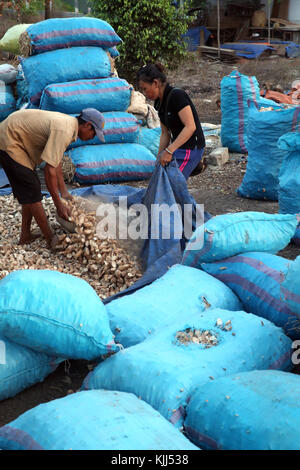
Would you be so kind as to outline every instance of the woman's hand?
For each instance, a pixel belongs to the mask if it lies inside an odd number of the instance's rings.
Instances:
[[[160,163],[163,167],[167,165],[172,159],[173,155],[168,152],[164,150],[164,151],[161,152],[160,159]]]

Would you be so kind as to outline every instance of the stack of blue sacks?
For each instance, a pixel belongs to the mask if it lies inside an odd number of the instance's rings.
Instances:
[[[145,146],[137,144],[139,129],[135,116],[126,112],[130,104],[132,88],[125,80],[117,77],[114,70],[114,59],[118,54],[116,46],[121,43],[121,39],[107,22],[96,18],[82,17],[78,18],[55,18],[36,23],[27,28],[26,33],[31,42],[30,57],[21,58],[21,69],[18,76],[21,102],[27,100],[29,108],[60,112],[75,116],[79,115],[82,109],[92,107],[103,113],[105,118],[105,145],[96,138],[87,142],[78,140],[67,149],[67,154],[76,167],[74,180],[83,184],[92,184],[145,179],[150,177],[154,167],[155,157]]]

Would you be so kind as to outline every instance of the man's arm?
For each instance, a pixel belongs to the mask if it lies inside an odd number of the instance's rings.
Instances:
[[[58,188],[62,198],[69,200],[73,199],[71,195],[68,191],[66,187],[65,182],[63,176],[62,168],[62,164],[60,163],[56,169],[56,173],[57,177]]]
[[[70,211],[62,202],[59,195],[59,189],[58,185],[57,172],[56,168],[47,163],[44,171],[45,177],[45,181],[48,189],[51,195],[59,216],[66,220],[70,217],[71,213]]]

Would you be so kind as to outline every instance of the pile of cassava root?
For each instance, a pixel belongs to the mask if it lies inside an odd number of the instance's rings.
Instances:
[[[66,233],[57,222],[55,215],[56,210],[51,198],[43,198],[43,204],[50,224],[58,237],[59,241],[55,252],[48,250],[44,237],[38,238],[30,244],[22,246],[18,245],[21,227],[21,208],[12,195],[0,198],[1,205],[0,220],[0,280],[12,271],[23,269],[50,269],[80,277],[88,282],[94,288],[101,299],[106,298],[127,288],[140,278],[142,274],[137,260],[134,256],[130,257],[120,245],[118,240],[98,238],[96,232],[97,221],[95,211],[87,210],[88,204],[86,200],[77,197],[70,201],[63,201],[73,211],[70,220],[76,223],[75,233]],[[34,221],[32,225],[33,232],[40,232]]]

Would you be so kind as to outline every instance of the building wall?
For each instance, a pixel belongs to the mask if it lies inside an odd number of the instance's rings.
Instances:
[[[289,5],[289,15],[288,17],[289,21],[294,22],[292,23],[300,24],[300,1],[298,0],[290,0]]]

